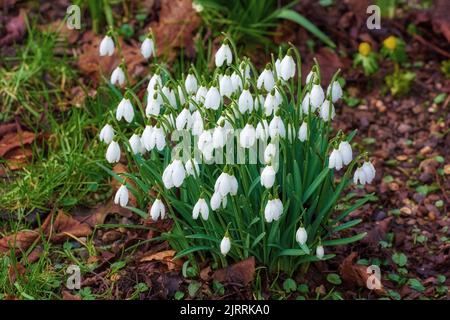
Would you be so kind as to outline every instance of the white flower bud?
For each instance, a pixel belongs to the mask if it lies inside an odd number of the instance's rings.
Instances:
[[[108,144],[111,143],[115,135],[114,130],[112,126],[108,124],[106,124],[101,130],[99,136],[100,140]]]
[[[216,67],[220,67],[222,66],[225,61],[227,65],[230,65],[232,62],[233,57],[232,54],[231,50],[228,44],[222,44],[222,45],[216,53],[215,57],[215,61]]]
[[[241,147],[245,148],[249,148],[253,146],[255,144],[256,140],[256,131],[252,124],[246,124],[246,126],[244,127],[240,133],[240,138],[239,140]]]
[[[165,217],[165,213],[166,213],[164,204],[163,203],[160,199],[156,199],[152,205],[150,211],[150,213],[152,220],[157,221],[159,218],[164,219]]]
[[[114,53],[115,47],[113,39],[109,36],[107,34],[102,40],[100,44],[99,49],[100,56],[112,56]]]
[[[376,171],[372,163],[365,161],[362,167],[362,169],[365,174],[366,178],[366,182],[370,184],[373,180],[375,178],[376,172]]]
[[[303,142],[307,140],[308,132],[308,127],[307,122],[303,122],[299,129],[298,136],[299,140]]]
[[[243,90],[238,100],[239,111],[242,113],[249,112],[251,112],[253,109],[253,98],[249,90],[248,89],[244,89],[246,90]]]
[[[334,149],[331,154],[329,158],[329,168],[331,169],[335,168],[337,172],[338,171],[343,168],[343,162],[341,153],[336,149]]]
[[[223,256],[225,256],[227,255],[231,248],[231,242],[229,237],[225,236],[222,240],[220,244],[220,250]]]
[[[330,104],[330,101],[327,100],[323,102],[323,103],[320,110],[320,116],[324,121],[328,121],[333,119],[335,116],[335,109],[333,104]],[[331,110],[331,115],[330,112],[330,108]]]
[[[144,150],[144,149],[141,143],[141,139],[138,135],[134,134],[133,134],[129,140],[130,147],[133,154],[142,154]]]
[[[207,109],[217,110],[220,106],[221,101],[221,97],[219,91],[216,87],[211,87],[208,91],[205,97],[204,107]]]
[[[291,55],[287,54],[283,59],[281,62],[280,70],[280,74],[279,75],[282,79],[286,81],[293,77],[294,77],[295,73],[296,66],[294,61]]]
[[[339,145],[339,147],[338,149],[341,154],[343,163],[344,165],[348,165],[352,160],[353,159],[352,154],[352,149],[350,144],[346,141],[342,141]]]
[[[318,246],[317,246],[316,250],[316,254],[317,258],[321,260],[322,258],[323,260],[324,254],[324,247],[320,245]]]
[[[268,189],[271,188],[274,184],[276,176],[276,173],[273,167],[274,166],[268,165],[263,170],[261,174],[261,178],[260,179],[261,185]]]
[[[197,80],[194,74],[189,73],[186,78],[185,83],[185,88],[187,93],[189,94],[193,94],[197,92],[198,84],[197,85]]]
[[[122,86],[125,82],[125,76],[124,72],[120,66],[116,68],[115,68],[111,75],[110,81],[113,85],[117,84],[120,86]]]
[[[332,102],[334,103],[341,98],[343,94],[342,89],[338,81],[334,81],[333,83],[328,86],[327,91],[327,95],[329,95],[331,90],[331,92]]]
[[[219,81],[219,87],[221,96],[225,96],[229,98],[230,98],[233,93],[233,87],[231,79],[229,75],[226,74],[222,76]]]
[[[274,88],[275,82],[272,70],[265,68],[258,78],[257,83],[257,88],[260,89],[261,89],[263,85],[265,89],[268,93],[269,92]]]
[[[121,154],[120,148],[119,144],[115,141],[112,141],[109,145],[107,149],[106,156],[106,160],[110,163],[114,163],[119,162]]]
[[[305,228],[301,227],[299,227],[296,233],[296,240],[300,245],[304,245],[306,243],[307,239],[307,232]]]
[[[119,189],[117,191],[114,198],[114,202],[115,204],[119,204],[122,207],[126,207],[128,203],[129,197],[128,190],[126,186],[125,185],[121,185]]]
[[[142,43],[140,50],[142,55],[146,59],[150,58],[155,51],[153,39],[147,37]]]
[[[314,86],[313,84],[310,94],[310,101],[311,105],[314,109],[315,110],[320,106],[321,106],[324,101],[325,96],[322,88],[319,84],[315,84]]]

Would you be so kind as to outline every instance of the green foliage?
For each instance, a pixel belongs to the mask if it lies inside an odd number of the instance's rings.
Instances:
[[[441,71],[445,76],[446,78],[450,78],[450,60],[445,60],[441,62]]]
[[[393,74],[387,75],[385,79],[386,84],[390,90],[391,94],[394,96],[402,96],[406,94],[410,91],[411,85],[417,75],[413,72],[409,71],[403,71],[397,68],[396,69]]]

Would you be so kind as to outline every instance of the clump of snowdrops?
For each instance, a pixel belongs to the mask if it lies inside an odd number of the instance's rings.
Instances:
[[[173,219],[173,229],[161,235],[177,252],[176,258],[187,257],[193,264],[206,259],[218,267],[253,256],[271,271],[282,270],[291,273],[310,262],[332,258],[332,246],[347,244],[362,239],[365,233],[355,234],[350,230],[362,220],[346,220],[350,213],[371,199],[371,195],[341,203],[350,183],[363,185],[374,180],[375,170],[366,153],[355,154],[350,143],[356,131],[347,135],[340,131],[333,135],[331,123],[335,115],[335,103],[342,97],[342,89],[335,75],[327,89],[323,89],[319,65],[315,63],[306,80],[306,85],[301,83],[301,61],[298,51],[292,45],[285,53],[281,52],[261,70],[257,70],[248,59],[239,57],[232,41],[226,37],[214,57],[215,69],[201,72],[191,67],[188,73],[179,79],[173,78],[168,70],[156,61],[154,39],[151,32],[141,45],[141,52],[144,57],[153,61],[145,98],[141,101],[129,86],[126,65],[122,63],[112,73],[110,83],[120,89],[121,101],[105,119],[105,124],[100,133],[100,139],[107,144],[106,159],[111,164],[119,162],[124,151],[134,172],[120,175],[110,172],[123,183],[116,193],[114,201],[122,206],[128,206],[130,191],[138,200],[138,208],[128,208],[148,220]],[[111,31],[100,43],[100,55],[121,54],[115,35]],[[340,235],[345,230],[346,238]]]

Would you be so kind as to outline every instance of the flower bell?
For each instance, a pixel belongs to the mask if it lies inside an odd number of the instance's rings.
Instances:
[[[285,126],[281,118],[277,114],[271,121],[269,125],[269,133],[271,138],[273,139],[277,136],[281,136],[279,137],[284,138],[286,137],[286,131]]]
[[[265,69],[263,71],[258,78],[257,83],[257,88],[260,89],[264,86],[264,89],[268,92],[269,92],[274,88],[275,82],[274,78],[273,73],[270,68],[270,65],[267,65]]]
[[[195,96],[195,101],[198,103],[204,103],[205,101],[206,96],[208,92],[208,89],[206,87],[200,86],[197,91],[197,92]]]
[[[256,131],[252,124],[247,123],[240,133],[240,138],[239,140],[241,147],[245,148],[249,148],[251,147],[255,144],[256,140]]]
[[[141,139],[138,135],[134,134],[133,134],[129,140],[130,147],[133,154],[142,154],[144,151],[144,149],[141,142]]]
[[[175,159],[177,160],[172,161],[172,163],[167,166],[163,173],[162,178],[165,188],[170,189],[173,187],[179,188],[182,184],[186,176],[186,172],[181,160]]]
[[[280,217],[283,212],[283,205],[280,199],[277,198],[275,199],[268,200],[268,201],[264,210],[264,213],[266,221],[267,222],[269,223],[273,221],[277,221]]]
[[[225,146],[227,139],[227,131],[224,127],[219,125],[214,129],[212,137],[213,147],[217,149],[222,148]]]
[[[338,172],[343,166],[343,161],[342,156],[339,150],[334,148],[329,158],[329,168],[331,169],[335,168]]]
[[[116,111],[116,117],[117,121],[119,121],[123,118],[124,118],[126,122],[131,123],[134,117],[134,110],[132,105],[129,99],[123,98],[119,104]]]
[[[164,86],[161,90],[162,94],[166,97],[168,101],[170,106],[176,109],[177,108],[177,104],[174,90],[173,90],[167,86]],[[161,95],[158,94],[157,97],[159,100],[160,106],[163,102]]]
[[[225,210],[227,203],[227,196],[223,197],[220,193],[216,192],[215,192],[211,198],[210,202],[211,208],[214,211],[218,210],[222,205],[223,210],[224,208]]]
[[[120,148],[119,144],[115,141],[111,141],[107,149],[106,156],[106,160],[110,163],[114,163],[119,162],[121,154]]]
[[[342,97],[343,93],[340,83],[338,81],[334,81],[333,83],[328,86],[327,91],[327,95],[331,94],[332,102],[334,103]]]
[[[208,91],[205,97],[204,107],[207,109],[217,110],[220,106],[221,100],[221,96],[218,89],[216,87],[212,86]]]
[[[341,154],[343,163],[344,165],[348,165],[352,160],[353,158],[352,153],[352,149],[350,144],[346,141],[342,141],[339,145],[339,147],[338,149]]]
[[[220,250],[222,255],[225,256],[227,255],[231,248],[231,242],[229,237],[225,235],[220,244]]]
[[[233,58],[232,53],[227,41],[224,41],[224,42],[216,53],[215,58],[215,62],[217,68],[221,67],[225,61],[227,65],[231,65]]]
[[[320,260],[322,260],[324,256],[324,247],[322,245],[318,245],[320,246],[317,246],[316,251],[316,257]]]
[[[314,84],[312,87],[310,94],[310,101],[311,105],[314,109],[315,110],[320,106],[321,106],[324,101],[325,97],[324,92],[320,84]]]
[[[128,203],[129,199],[129,195],[127,187],[125,185],[121,185],[119,189],[117,191],[114,198],[114,202],[115,204],[119,204],[122,207],[126,207]]]
[[[114,53],[115,47],[113,39],[110,36],[106,35],[102,40],[99,47],[99,52],[100,56],[112,56]]]
[[[264,151],[264,160],[266,164],[273,163],[277,155],[277,148],[275,144],[271,143],[269,144],[268,144]]]
[[[366,161],[362,166],[356,169],[353,180],[356,185],[358,182],[358,180],[360,184],[365,185],[366,183],[370,184],[373,180],[375,177],[376,171],[372,163]]]
[[[190,112],[188,107],[186,107],[180,112],[176,118],[176,129],[179,130],[187,129],[187,130],[191,129],[192,125],[192,116]]]
[[[203,124],[203,120],[201,115],[199,111],[197,110],[192,113],[192,135],[196,136],[200,136],[202,133],[204,128]]]
[[[158,198],[157,198],[152,205],[150,210],[150,214],[153,221],[157,221],[159,218],[163,219],[165,218],[166,210],[164,205],[162,201]]]
[[[162,128],[158,126],[157,126],[152,130],[150,138],[150,144],[149,144],[151,148],[149,149],[151,150],[155,147],[156,147],[158,151],[162,151],[166,145],[165,137],[164,132]]]
[[[151,140],[153,130],[153,126],[147,125],[144,130],[141,136],[141,143],[144,148],[148,151],[152,150],[154,146],[154,144],[152,147]]]
[[[273,89],[272,91],[268,93],[264,102],[265,115],[267,116],[271,116],[273,114],[272,113],[276,112],[278,108],[281,103],[281,101],[277,98],[275,89],[274,91]]]
[[[198,219],[199,215],[201,215],[203,220],[208,220],[209,214],[209,208],[207,203],[204,198],[199,198],[196,204],[194,205],[192,215],[193,213],[193,218],[194,220]]]
[[[310,93],[306,93],[302,101],[302,107],[303,113],[307,114],[305,115],[309,114],[309,110],[311,107],[311,112],[313,112],[317,109],[311,105],[310,102]]]
[[[275,62],[275,70],[278,78],[279,76],[280,78],[281,72],[281,62],[280,58],[276,58],[278,59]]]
[[[266,119],[263,119],[262,121],[258,123],[256,129],[255,128],[255,133],[256,139],[262,140],[263,141],[267,141],[269,137],[269,125]]]
[[[153,95],[148,97],[146,109],[145,110],[146,116],[157,116],[160,114],[161,108],[161,99],[157,96],[159,96],[159,94],[155,92]]]
[[[287,81],[295,75],[296,66],[294,61],[292,57],[289,52],[288,52],[281,62],[280,68],[280,72],[279,76],[284,80]]]
[[[198,176],[200,172],[199,165],[196,159],[194,157],[193,159],[189,159],[185,164],[185,166],[186,174],[189,176]]]
[[[117,85],[122,86],[125,82],[125,75],[123,69],[119,66],[115,68],[111,75],[110,82],[114,85],[119,84]]]
[[[190,73],[189,73],[186,78],[185,83],[185,88],[187,93],[189,94],[193,94],[197,92],[198,87],[197,80],[194,74]]]
[[[214,148],[213,144],[213,140],[211,132],[208,130],[204,130],[200,135],[198,139],[197,146],[206,160],[208,161],[212,159]]]
[[[112,126],[108,124],[106,124],[101,130],[99,135],[100,141],[102,141],[108,144],[112,142],[113,139],[115,134],[114,130]]]
[[[233,72],[230,78],[231,78],[232,88],[233,88],[233,92],[238,92],[236,91],[242,90],[243,86],[242,80],[240,76],[235,72]]]
[[[154,74],[150,79],[147,88],[148,94],[149,96],[153,95],[153,94],[155,90],[155,85],[162,86],[162,82],[161,77],[159,74]]]
[[[323,102],[320,108],[320,117],[325,121],[329,121],[335,118],[335,110],[334,105],[327,100]],[[330,112],[331,110],[331,114]]]
[[[220,78],[219,83],[219,88],[221,96],[224,96],[230,98],[233,93],[233,87],[232,83],[231,78],[228,74],[225,74]]]
[[[242,113],[251,112],[253,109],[253,98],[249,90],[248,89],[244,89],[239,97],[238,101],[239,111]]]
[[[301,142],[303,142],[307,140],[308,130],[308,126],[307,122],[303,122],[299,129],[298,133],[298,137]]]
[[[265,187],[266,189],[270,189],[274,185],[276,174],[275,170],[274,170],[273,166],[269,165],[262,170],[261,177],[260,179],[261,185]]]
[[[147,38],[142,42],[140,50],[142,55],[146,59],[150,58],[155,52],[154,43],[153,39],[149,37],[145,37]]]
[[[307,241],[307,232],[305,228],[301,227],[299,227],[296,233],[296,240],[299,244],[300,245],[304,245]]]

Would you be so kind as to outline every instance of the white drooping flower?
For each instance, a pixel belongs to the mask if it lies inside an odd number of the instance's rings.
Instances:
[[[333,83],[328,86],[327,91],[327,95],[329,95],[331,90],[331,94],[332,102],[334,103],[341,98],[343,94],[342,89],[339,82],[338,81],[334,81]]]
[[[152,146],[152,137],[153,127],[147,124],[141,136],[141,142],[143,147],[148,151],[152,150],[154,147],[154,143]]]
[[[229,237],[226,236],[225,235],[220,244],[220,250],[223,256],[226,256],[230,250],[231,248],[231,242]]]
[[[127,187],[125,185],[121,185],[119,189],[117,191],[114,198],[114,202],[115,204],[119,204],[122,207],[126,207],[128,203],[129,199],[129,195]]]
[[[175,159],[172,163],[167,166],[163,173],[162,178],[165,188],[169,189],[173,187],[177,188],[181,186],[186,176],[186,172],[181,160]]]
[[[231,78],[232,88],[233,88],[233,92],[238,92],[236,91],[242,90],[243,86],[242,80],[240,76],[235,72],[233,72],[230,78]]]
[[[154,74],[150,79],[147,87],[148,95],[151,96],[154,94],[156,85],[162,86],[162,82],[161,77],[159,74]]]
[[[296,66],[294,61],[291,55],[287,54],[283,59],[281,62],[280,70],[280,74],[279,75],[282,79],[286,81],[295,76]]]
[[[232,62],[233,58],[231,50],[228,44],[227,43],[223,43],[225,44],[222,44],[218,51],[216,53],[215,57],[215,61],[216,67],[221,67],[225,61],[227,65],[230,65]]]
[[[269,125],[266,119],[263,119],[262,121],[258,123],[256,129],[255,128],[256,139],[258,139],[262,141],[267,141],[269,137]]]
[[[115,68],[111,75],[110,81],[113,85],[117,84],[120,86],[122,86],[125,82],[125,76],[124,72],[120,66],[119,66]]]
[[[310,93],[306,93],[302,101],[302,106],[303,114],[304,112],[307,116],[309,114],[309,110],[310,108],[312,113],[313,112],[317,109],[314,106],[310,105]]]
[[[231,187],[231,181],[230,176],[227,172],[222,172],[215,182],[214,189],[215,193],[220,193],[221,197],[225,197],[230,193]]]
[[[160,96],[155,92],[153,95],[148,97],[146,109],[145,110],[146,116],[157,116],[160,114],[161,108],[161,99],[157,96]]]
[[[318,245],[320,246],[317,246],[316,250],[316,254],[317,258],[321,260],[322,258],[323,260],[324,254],[324,247],[322,245]]]
[[[319,84],[314,84],[312,87],[310,94],[310,101],[311,105],[314,109],[315,110],[320,106],[321,106],[324,101],[325,97],[324,92],[322,88]]]
[[[257,83],[257,88],[260,89],[264,86],[265,90],[269,92],[274,88],[275,82],[273,74],[273,73],[268,65],[263,71],[258,78]]]
[[[273,221],[277,221],[280,217],[283,212],[283,205],[280,199],[276,198],[275,199],[269,200],[268,201],[265,208],[264,213],[266,221],[269,223]]]
[[[249,90],[248,89],[244,89],[239,97],[238,102],[239,111],[242,113],[251,112],[253,109],[253,98]]]
[[[153,221],[157,221],[159,218],[164,219],[165,217],[166,212],[165,207],[163,203],[160,199],[157,198],[152,205],[150,210],[150,214]]]
[[[107,149],[106,156],[106,160],[110,163],[114,163],[119,162],[121,154],[120,148],[119,144],[115,141],[112,141],[109,145]]]
[[[162,90],[161,88],[162,93],[167,99],[169,103],[169,105],[176,109],[177,108],[177,104],[174,90],[173,90],[167,86],[163,86]],[[163,101],[161,95],[157,94],[159,95],[157,96],[160,100],[161,105]]]
[[[308,134],[308,127],[307,122],[303,122],[299,129],[298,136],[299,140],[303,142],[307,140]]]
[[[106,124],[101,130],[99,135],[100,141],[102,141],[108,144],[113,140],[115,134],[114,130],[112,126],[108,124]]]
[[[268,116],[272,115],[272,113],[275,113],[278,109],[279,105],[281,104],[281,100],[278,99],[276,93],[278,91],[273,90],[272,91],[268,93],[264,102],[265,115]]]
[[[341,154],[343,163],[344,165],[348,165],[352,160],[353,158],[352,153],[352,149],[350,144],[346,141],[342,141],[339,145],[339,147],[338,149]]]
[[[140,154],[144,153],[144,147],[142,146],[141,139],[138,134],[134,134],[130,137],[129,142],[130,146],[133,154]]]
[[[303,227],[299,227],[296,233],[296,240],[300,245],[304,245],[306,243],[307,239],[307,232],[305,228]]]
[[[155,53],[154,42],[152,38],[147,37],[142,43],[140,50],[144,58],[147,59],[149,58]]]
[[[269,125],[269,134],[272,139],[275,139],[276,136],[278,136],[282,138],[285,138],[286,136],[286,131],[285,126],[281,118],[281,117],[277,116],[274,116]]]
[[[107,34],[102,40],[99,47],[99,52],[100,56],[112,56],[114,53],[115,47],[113,39],[109,36]]]
[[[225,145],[227,141],[227,130],[223,127],[219,125],[214,129],[212,137],[213,147],[217,149],[219,148],[223,148]]]
[[[235,176],[233,175],[229,175],[230,192],[229,190],[230,195],[234,196],[237,195],[238,187],[238,182]]]
[[[217,110],[220,106],[221,100],[221,96],[218,89],[216,87],[212,86],[207,92],[204,103],[205,108],[208,109]]]
[[[188,129],[186,130],[191,129],[192,125],[192,116],[189,110],[189,108],[183,108],[183,109],[178,115],[176,119],[176,129],[179,130]]]
[[[281,61],[278,57],[277,60],[275,62],[275,70],[278,78],[279,76],[280,78],[281,72]]]
[[[264,106],[265,101],[265,97],[261,94],[260,94],[254,98],[254,110],[258,111],[259,110],[263,108]]]
[[[219,89],[221,96],[226,96],[226,97],[230,98],[233,93],[233,87],[232,83],[231,78],[229,75],[225,74],[221,76],[219,82]]]
[[[256,131],[252,124],[247,123],[240,133],[240,138],[239,140],[241,147],[245,148],[249,148],[253,146],[255,144],[256,140]]]
[[[314,71],[312,69],[308,74],[306,78],[306,85],[310,83],[313,79],[314,75]]]
[[[214,211],[218,210],[222,205],[223,210],[224,209],[225,209],[227,205],[227,196],[223,197],[219,192],[215,192],[211,198],[210,202],[211,208]]]
[[[158,151],[162,151],[166,145],[165,136],[163,129],[160,127],[156,126],[152,131],[151,133],[150,142],[150,150],[156,147]]]
[[[198,110],[197,110],[192,113],[192,135],[196,136],[200,136],[202,133],[204,128],[202,116]]]
[[[264,152],[264,162],[267,164],[273,163],[277,156],[277,148],[275,144],[271,143],[269,143],[265,149]]]
[[[358,182],[363,185],[367,184],[366,183],[370,184],[373,180],[375,177],[376,171],[372,163],[366,161],[361,167],[357,168],[354,174],[353,180],[356,185]]]
[[[206,221],[207,219],[208,221],[209,213],[209,208],[207,203],[205,199],[203,198],[199,198],[196,204],[194,205],[192,214],[194,220],[198,219],[199,215],[201,215],[202,219]]]
[[[183,105],[186,103],[186,99],[185,92],[183,90],[182,86],[178,85],[177,89],[179,98],[180,104]]]
[[[206,87],[202,86],[201,85],[198,89],[194,100],[198,103],[204,103],[205,101],[206,96],[208,92],[208,89]]]
[[[274,184],[276,176],[276,173],[273,167],[274,166],[268,165],[263,170],[261,174],[261,178],[260,179],[261,185],[268,189],[272,187]]]
[[[335,168],[338,172],[343,167],[343,163],[342,156],[339,150],[334,148],[329,158],[329,168],[331,169]]]
[[[198,87],[197,80],[194,74],[190,73],[189,73],[186,78],[185,83],[185,88],[187,93],[189,94],[193,94],[197,92]]]
[[[134,117],[134,110],[132,105],[129,99],[123,98],[119,104],[116,111],[116,117],[117,121],[119,121],[123,118],[124,118],[126,122],[131,123]]]
[[[320,116],[324,121],[328,121],[334,119],[335,115],[335,110],[334,105],[327,100],[323,102],[320,109]],[[330,110],[331,108],[331,112],[330,114]]]
[[[189,176],[198,176],[200,172],[199,165],[196,159],[194,157],[193,159],[189,159],[185,164],[185,166],[186,174]]]
[[[213,155],[214,148],[213,143],[213,139],[210,130],[204,130],[200,135],[198,139],[197,146],[200,151],[206,160],[211,160]]]

